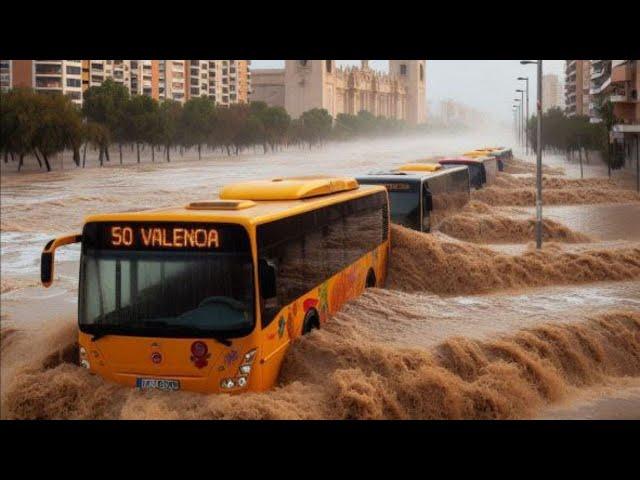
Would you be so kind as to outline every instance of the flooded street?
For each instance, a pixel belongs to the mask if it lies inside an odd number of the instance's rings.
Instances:
[[[318,174],[355,175],[430,156],[457,153],[488,144],[514,145],[509,132],[410,137],[330,144],[323,148],[226,157],[212,154],[198,162],[191,152],[169,164],[163,163],[71,169],[69,162],[63,171],[19,173],[3,169],[1,197],[2,343],[2,418],[631,418],[640,419],[640,198],[628,187],[633,184],[626,173],[616,171],[610,184],[606,169],[593,161],[583,169],[586,182],[580,182],[580,168],[558,156],[544,157],[544,164],[559,171],[545,176],[553,203],[544,207],[546,243],[542,251],[532,250],[534,209],[522,193],[530,186],[531,173],[501,173],[502,183],[476,195],[464,211],[443,221],[440,231],[430,235],[393,227],[389,278],[385,289],[372,289],[348,304],[325,328],[295,342],[287,356],[278,387],[272,392],[237,396],[147,392],[142,393],[104,382],[65,358],[75,342],[79,246],[63,247],[56,255],[56,283],[49,290],[39,286],[39,259],[44,244],[56,234],[78,232],[86,214],[146,209],[213,199],[222,185],[243,179]]]

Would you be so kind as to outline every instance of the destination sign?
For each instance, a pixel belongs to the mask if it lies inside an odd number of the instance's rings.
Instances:
[[[213,228],[193,228],[169,227],[136,227],[116,225],[110,226],[110,242],[112,247],[127,246],[131,246],[136,242],[146,247],[187,248],[219,248],[219,237],[217,229]]]
[[[83,246],[103,249],[120,250],[199,250],[232,252],[249,251],[248,237],[246,231],[242,226],[230,224],[163,222],[106,222],[86,224],[83,233]]]

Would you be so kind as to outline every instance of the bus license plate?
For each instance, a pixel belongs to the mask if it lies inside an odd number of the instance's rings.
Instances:
[[[162,379],[144,378],[136,378],[136,388],[143,390],[155,389],[159,390],[168,391],[175,391],[180,389],[180,384],[179,380]]]

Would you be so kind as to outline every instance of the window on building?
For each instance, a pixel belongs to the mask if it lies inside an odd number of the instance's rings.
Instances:
[[[420,81],[423,81],[424,79],[424,65],[422,64],[420,64]]]
[[[406,75],[407,73],[407,65],[405,64],[401,64],[400,67],[400,75]]]
[[[81,74],[81,67],[73,66],[67,66],[66,69],[66,73],[70,75],[77,75]]]
[[[326,60],[326,69],[327,73],[331,73],[332,71],[332,64],[331,60]]]
[[[68,78],[66,81],[67,86],[70,87],[81,87],[81,80],[79,79]]]

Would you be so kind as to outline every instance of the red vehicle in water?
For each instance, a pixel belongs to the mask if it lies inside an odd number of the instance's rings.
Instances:
[[[437,160],[444,168],[452,168],[462,166],[467,166],[469,170],[470,187],[478,189],[486,185],[490,185],[495,181],[497,170],[497,161],[496,157],[483,157],[473,158],[462,156],[446,157]]]

